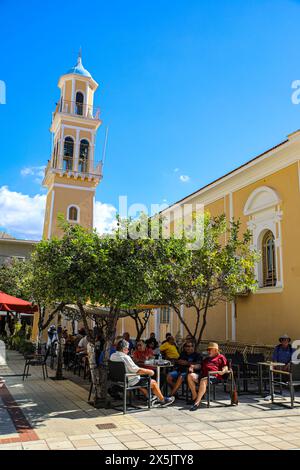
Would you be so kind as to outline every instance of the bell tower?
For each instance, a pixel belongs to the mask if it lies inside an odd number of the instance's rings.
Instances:
[[[48,189],[44,222],[43,239],[49,239],[54,236],[60,236],[61,232],[57,223],[57,216],[62,213],[66,220],[72,223],[77,223],[89,229],[93,230],[94,197],[97,186],[102,178],[102,162],[96,163],[95,158],[95,143],[97,130],[102,123],[99,109],[94,109],[94,93],[99,86],[82,64],[81,50],[77,60],[77,64],[59,79],[58,86],[60,90],[60,98],[52,117],[51,132],[53,137],[52,144],[52,154],[45,171],[43,186]]]

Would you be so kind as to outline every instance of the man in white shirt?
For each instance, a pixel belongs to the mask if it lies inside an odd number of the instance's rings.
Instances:
[[[114,362],[123,362],[125,366],[126,373],[132,374],[136,374],[136,377],[130,377],[128,381],[129,386],[138,386],[140,385],[142,393],[147,397],[147,380],[144,376],[148,376],[152,377],[154,374],[153,370],[141,368],[135,364],[129,355],[129,343],[123,339],[117,343],[117,351],[111,355],[110,360]],[[175,401],[175,397],[164,397],[161,392],[160,388],[155,380],[151,379],[151,388],[154,394],[158,398],[160,406],[165,407],[171,405]]]
[[[78,353],[87,353],[87,345],[88,343],[87,336],[85,336],[79,341],[78,345],[77,350]]]

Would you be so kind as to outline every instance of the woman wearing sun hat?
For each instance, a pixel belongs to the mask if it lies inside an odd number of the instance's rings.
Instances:
[[[210,378],[211,383],[215,383],[218,379],[222,379],[222,376],[229,372],[228,367],[228,362],[224,355],[220,354],[219,347],[217,343],[210,342],[207,348],[208,353],[208,357],[203,360],[202,365],[190,366],[189,370],[188,381],[189,387],[192,393],[192,398],[194,402],[193,406],[190,409],[190,411],[195,411],[199,408],[202,398],[206,392],[208,381],[208,372],[217,372],[219,373]],[[199,390],[197,395],[196,388],[196,384],[199,380],[200,378]],[[193,372],[200,368],[201,366],[201,372],[200,374]]]

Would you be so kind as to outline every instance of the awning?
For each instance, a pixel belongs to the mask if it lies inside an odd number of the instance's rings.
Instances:
[[[37,306],[33,306],[30,302],[11,296],[1,291],[0,292],[0,311],[4,311],[9,312],[11,311],[19,313],[30,313],[32,314],[38,311],[38,310]]]

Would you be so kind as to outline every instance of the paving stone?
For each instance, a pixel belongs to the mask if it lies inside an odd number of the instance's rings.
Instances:
[[[132,442],[127,442],[126,445],[127,448],[131,450],[140,449],[145,449],[151,446],[150,445],[150,444],[144,441],[140,441],[142,440],[138,441]],[[104,448],[103,445],[102,447]]]
[[[100,438],[96,438],[95,441],[102,446],[108,444],[119,444],[120,442],[121,441],[114,437],[102,437]],[[136,438],[135,439],[136,441]]]
[[[188,443],[178,444],[178,446],[183,450],[203,450],[204,448],[198,444],[191,442],[192,443]]]
[[[124,445],[120,444],[107,444],[102,446],[101,446],[103,450],[125,450],[129,449]]]
[[[87,451],[94,450],[99,450],[97,451],[101,450],[100,451],[102,450],[100,446],[90,446],[86,447],[76,447],[76,450],[89,450]]]

